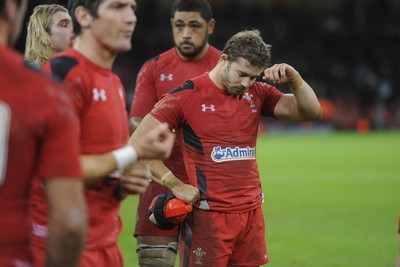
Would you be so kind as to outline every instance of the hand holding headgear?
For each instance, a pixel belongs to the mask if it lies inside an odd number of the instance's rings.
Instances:
[[[168,230],[173,228],[185,219],[188,213],[192,212],[192,206],[187,204],[181,200],[176,198],[171,192],[167,194],[164,193],[159,195],[154,198],[149,208],[149,219],[156,227],[164,230]]]

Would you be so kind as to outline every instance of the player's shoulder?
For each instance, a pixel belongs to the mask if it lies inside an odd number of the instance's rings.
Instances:
[[[16,85],[21,85],[28,84],[29,88],[38,87],[44,84],[55,84],[55,82],[44,72],[40,69],[40,66],[35,63],[28,61],[24,60],[22,56],[17,52],[9,48],[4,50],[5,51],[0,50],[0,62],[2,63],[0,66],[0,71],[5,80],[9,81]]]
[[[208,80],[207,77],[208,74],[206,73],[186,81],[185,83],[178,87],[170,91],[168,94],[172,94],[181,93],[190,94],[196,92],[201,88],[206,85],[207,85]]]
[[[277,95],[283,95],[283,94],[279,89],[272,85],[265,83],[266,82],[256,81],[249,89],[249,94],[250,92],[253,96],[262,97],[271,97]]]
[[[195,88],[195,85],[193,81],[191,80],[187,80],[184,84],[180,86],[175,88],[168,92],[169,95],[171,95],[179,93],[185,93],[189,94],[192,93]]]
[[[210,56],[211,57],[219,58],[222,52],[218,49],[215,47],[211,45],[210,44],[208,53]]]
[[[172,48],[162,53],[145,61],[144,65],[152,65],[159,64],[164,62],[168,62],[174,57],[175,53],[174,49]]]
[[[79,65],[79,59],[71,48],[67,50],[53,56],[46,65],[46,69],[49,69],[51,73],[53,78],[61,82],[65,80],[66,76],[70,73],[72,69]]]
[[[259,90],[259,92],[263,92],[276,89],[276,87],[274,86],[261,81],[257,81],[250,87],[254,90],[258,92]]]

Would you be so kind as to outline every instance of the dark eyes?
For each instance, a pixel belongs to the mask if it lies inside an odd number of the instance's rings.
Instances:
[[[190,28],[194,30],[196,30],[202,27],[200,26],[202,25],[192,24],[194,25],[189,25]],[[182,29],[186,26],[183,24],[175,24],[175,27],[179,29]]]

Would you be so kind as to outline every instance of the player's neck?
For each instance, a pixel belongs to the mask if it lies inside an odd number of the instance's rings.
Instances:
[[[74,43],[73,48],[78,51],[95,64],[102,67],[107,69],[111,69],[115,60],[117,53],[109,50],[97,42],[93,40],[91,40],[87,37],[78,36]]]
[[[221,72],[222,66],[220,62],[218,62],[218,63],[208,74],[210,79],[219,89],[224,90],[224,86],[222,82]]]

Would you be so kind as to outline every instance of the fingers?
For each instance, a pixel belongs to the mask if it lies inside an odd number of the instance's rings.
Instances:
[[[144,193],[149,185],[151,181],[151,176],[152,176],[150,168],[147,163],[139,162],[132,165],[124,171],[122,178],[121,176],[121,181],[124,191],[131,194],[137,194]]]
[[[295,76],[297,72],[294,68],[287,64],[283,63],[281,64],[276,64],[271,67],[264,70],[264,74],[263,79],[271,82],[274,83],[280,84],[289,82]]]
[[[188,184],[182,184],[171,189],[176,198],[180,199],[186,203],[192,205],[194,205],[200,198],[200,194],[199,189]]]
[[[160,124],[143,136],[133,144],[138,154],[140,159],[162,159],[167,158],[170,156],[174,142],[175,136],[168,128],[167,124]]]

